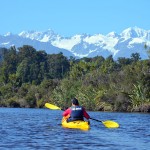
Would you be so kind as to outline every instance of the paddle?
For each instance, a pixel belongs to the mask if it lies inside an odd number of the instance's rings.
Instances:
[[[49,103],[45,103],[45,107],[53,110],[63,110],[61,108],[56,106]]]
[[[109,120],[105,121],[101,121],[90,117],[91,120],[95,120],[95,121],[103,123],[104,126],[108,128],[118,128],[119,126],[120,125],[116,122]],[[53,110],[64,110],[59,107],[49,103],[45,103],[45,107]]]
[[[119,126],[120,125],[116,122],[110,120],[104,121],[98,120],[90,117],[91,120],[95,120],[95,121],[103,123],[105,127],[110,128],[118,128]]]

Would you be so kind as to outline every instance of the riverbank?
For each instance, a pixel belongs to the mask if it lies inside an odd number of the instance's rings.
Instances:
[[[150,103],[146,103],[148,104],[144,104],[141,106],[139,106],[129,110],[123,111],[117,111],[112,109],[112,107],[107,107],[109,106],[104,107],[106,106],[100,107],[99,109],[89,110],[92,111],[107,112],[133,112],[146,113],[150,113]],[[45,107],[44,105],[46,104],[43,104],[39,107],[35,106],[36,107],[31,107],[28,105],[25,106],[25,105],[21,107],[19,103],[13,102],[10,104],[7,103],[7,105],[5,104],[1,104],[0,107],[3,108],[45,108]],[[64,108],[64,109],[65,110],[67,107]]]

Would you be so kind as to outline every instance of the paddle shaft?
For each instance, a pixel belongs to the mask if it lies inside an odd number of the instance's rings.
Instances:
[[[95,119],[90,117],[91,120],[96,120],[94,121],[102,122],[102,121]]]

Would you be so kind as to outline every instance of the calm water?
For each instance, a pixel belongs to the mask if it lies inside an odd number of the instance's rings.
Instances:
[[[120,124],[120,128],[116,129],[109,129],[104,127],[101,123],[91,120],[91,129],[88,131],[83,131],[79,130],[69,129],[62,128],[60,124],[61,116],[62,112],[46,109],[29,109],[7,108],[0,108],[0,150],[9,150],[7,149],[16,150],[49,150],[53,149],[60,150],[76,149],[97,150],[97,149],[104,150],[146,150],[150,148],[150,114],[126,113],[116,113],[94,112],[88,112],[93,118],[101,120],[114,120]]]

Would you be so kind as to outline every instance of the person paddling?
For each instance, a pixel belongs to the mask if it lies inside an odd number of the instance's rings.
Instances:
[[[73,121],[80,120],[84,120],[85,117],[87,120],[91,118],[90,117],[88,113],[86,111],[84,107],[80,106],[79,107],[79,103],[77,99],[75,98],[74,98],[70,101],[72,102],[72,106],[63,112],[63,116],[65,117],[69,116],[69,118],[67,120],[68,122]]]

